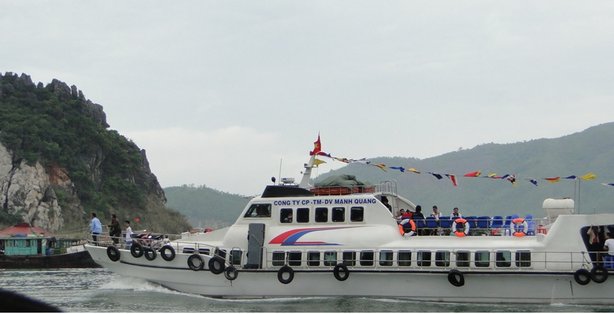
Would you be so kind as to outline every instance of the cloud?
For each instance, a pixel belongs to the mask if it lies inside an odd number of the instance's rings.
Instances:
[[[135,142],[141,148],[146,150],[151,169],[158,178],[163,187],[187,184],[205,184],[210,187],[227,192],[251,195],[260,193],[272,176],[278,176],[280,159],[283,152],[280,136],[276,134],[239,126],[230,126],[223,128],[207,131],[190,129],[179,127],[125,132],[126,136]],[[292,165],[294,172],[300,171],[299,166],[308,159],[303,156],[292,155],[284,158],[284,164]]]

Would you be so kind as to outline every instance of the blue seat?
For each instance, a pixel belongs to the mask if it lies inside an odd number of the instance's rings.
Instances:
[[[606,255],[604,256],[603,257],[604,263],[604,267],[607,269],[614,269],[614,256]]]
[[[511,215],[507,215],[509,216],[506,216],[505,221],[502,227],[506,229],[508,229],[509,228],[511,223],[513,219]]]
[[[425,228],[426,226],[425,220],[420,218],[414,220],[415,223],[417,228]]]
[[[477,228],[482,229],[486,229],[490,228],[490,224],[491,218],[488,216],[479,216],[477,220]]]
[[[450,229],[452,225],[453,220],[452,220],[448,217],[443,217],[441,218],[440,219],[440,227],[447,229]]]
[[[426,217],[426,227],[429,228],[434,229],[438,227],[438,223],[435,217]]]
[[[529,214],[524,217],[525,221],[527,222],[528,230],[526,231],[527,235],[535,235],[535,222],[533,219],[533,215],[532,215]]]
[[[468,222],[470,228],[477,228],[477,217],[475,216],[466,216],[468,217],[463,217],[467,220],[467,224]]]
[[[501,228],[503,225],[503,217],[501,216],[494,216],[492,217],[491,228]]]

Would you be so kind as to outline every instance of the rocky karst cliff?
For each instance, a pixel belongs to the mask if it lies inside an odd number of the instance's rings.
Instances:
[[[190,227],[183,216],[165,207],[166,197],[155,176],[150,170],[145,151],[109,127],[102,107],[86,99],[81,91],[56,79],[46,86],[41,83],[34,84],[28,75],[7,73],[0,77],[0,225],[4,226],[23,221],[57,232],[71,232],[84,230],[91,212],[97,212],[103,223],[108,223],[111,214],[116,213],[121,220],[128,219],[134,221],[135,229],[152,229],[167,232],[182,232]]]

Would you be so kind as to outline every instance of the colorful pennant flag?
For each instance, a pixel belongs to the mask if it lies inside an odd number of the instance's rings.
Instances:
[[[464,175],[464,177],[478,177],[482,174],[481,173],[480,171],[474,171],[476,172],[471,172]]]
[[[321,164],[326,163],[325,161],[319,159],[315,159],[314,162],[314,166],[317,167]]]
[[[350,163],[350,160],[347,158],[331,157],[334,159],[338,161],[346,163]]]
[[[442,175],[435,173],[429,172],[429,174],[433,175],[435,177],[439,180],[440,180],[444,177]]]
[[[560,177],[551,177],[547,178],[545,178],[543,179],[551,183],[556,183],[560,181]]]
[[[585,175],[581,176],[581,179],[586,180],[593,180],[597,178],[597,175],[591,172],[586,173]]]
[[[458,187],[457,186],[456,176],[455,175],[447,174],[446,175],[451,181],[454,187]]]
[[[417,174],[421,174],[421,172],[414,168],[408,168],[410,169],[406,169],[409,171]]]
[[[398,170],[403,173],[405,172],[405,168],[401,166],[393,166],[389,167],[391,169]]]
[[[387,171],[387,168],[400,171],[401,173],[410,172],[417,174],[423,173],[415,168],[406,168],[402,166],[387,166],[382,163],[375,164],[365,158],[359,159],[355,159],[336,157],[322,151],[322,147],[320,135],[319,133],[317,139],[314,143],[314,149],[308,153],[312,156],[324,156],[347,164],[356,163],[371,165],[379,168],[383,171]],[[517,180],[515,175],[506,174],[502,176],[497,176],[497,173],[491,172],[484,176],[483,177],[480,170],[463,174],[464,177],[476,178],[478,177],[496,179],[504,179],[516,186]],[[551,183],[555,183],[560,182],[561,179],[572,180],[576,180],[579,178],[587,181],[596,179],[597,175],[591,171],[581,176],[571,175],[564,177],[559,176],[543,178],[542,179]],[[431,172],[425,172],[432,175],[440,181],[444,175],[450,179],[454,187],[458,186],[457,176],[452,174],[442,174]],[[532,178],[522,178],[522,180],[527,180],[533,185],[538,186],[538,179]],[[321,164],[326,163],[326,161],[315,158],[314,161],[314,166],[317,167]],[[614,183],[601,183],[601,185],[614,187]],[[140,217],[135,217],[134,222],[140,222]]]
[[[386,172],[388,170],[384,169],[386,168],[386,165],[382,163],[378,164],[372,164],[372,165],[377,167]]]

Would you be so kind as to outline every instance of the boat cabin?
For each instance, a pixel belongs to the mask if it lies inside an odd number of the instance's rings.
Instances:
[[[51,255],[53,252],[52,248],[55,244],[55,237],[49,232],[41,228],[33,227],[26,223],[22,223],[5,229],[0,231],[0,254],[11,256],[26,256]]]

